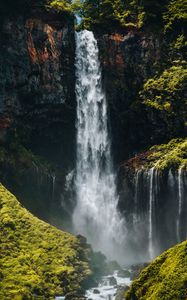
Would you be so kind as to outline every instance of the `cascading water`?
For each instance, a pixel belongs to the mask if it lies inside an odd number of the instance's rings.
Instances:
[[[182,199],[183,201],[182,196],[182,190],[183,186],[182,181],[183,180],[182,175],[182,169],[181,167],[178,171],[178,208],[177,225],[177,239],[179,243],[181,241],[180,232],[180,225],[182,209],[182,204],[183,206]]]
[[[151,260],[153,259],[154,255],[153,238],[153,218],[154,200],[154,172],[155,168],[154,167],[150,169],[149,174],[150,187],[149,188],[149,236],[148,234],[149,242],[149,255]]]
[[[73,217],[73,221],[75,232],[85,235],[94,248],[102,251],[110,258],[119,258],[119,250],[120,244],[124,236],[123,226],[123,222],[117,210],[118,198],[116,194],[115,178],[113,171],[107,121],[107,104],[105,95],[102,89],[102,82],[100,65],[98,55],[98,49],[97,42],[92,32],[85,30],[76,34],[76,75],[77,119],[77,160],[75,181],[77,204],[74,211]]]
[[[134,200],[135,198],[134,205],[133,221],[133,225],[136,226],[139,220],[139,214],[138,207],[139,197],[138,199],[139,194],[139,190],[141,182],[140,181],[142,171],[141,169],[137,171],[135,178],[135,195]]]

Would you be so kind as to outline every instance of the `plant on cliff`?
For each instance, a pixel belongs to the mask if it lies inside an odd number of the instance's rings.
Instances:
[[[184,112],[185,106],[186,108],[187,100],[185,92],[187,87],[186,81],[187,83],[187,63],[185,62],[178,61],[173,64],[173,66],[168,69],[164,70],[160,77],[156,77],[148,80],[144,85],[143,92],[140,93],[141,97],[146,105],[154,108],[161,111],[163,110],[167,113],[175,113],[175,111],[179,111]]]
[[[71,1],[63,0],[53,0],[51,1],[52,0],[48,1],[47,5],[45,6],[49,9],[52,9],[56,11],[57,12],[68,12],[68,13],[72,12],[71,5]]]
[[[187,298],[187,270],[187,241],[186,241],[170,249],[159,256],[145,269],[143,270],[138,278],[132,284],[129,291],[124,295],[124,299],[129,300],[179,300],[183,300]]]
[[[187,169],[187,139],[172,139],[168,144],[164,144],[151,147],[149,151],[150,155],[147,156],[149,167],[154,166],[161,170],[169,169],[174,168],[172,169],[177,169],[181,167],[186,167]]]
[[[140,98],[142,99],[148,110],[158,115],[167,125],[170,131],[175,130],[177,126],[181,127],[181,131],[185,126],[187,111],[187,97],[186,93],[187,85],[187,63],[184,61],[175,61],[171,67],[165,70],[161,75],[154,78],[149,79],[144,85],[143,90],[140,94]]]
[[[185,0],[173,0],[168,2],[167,9],[163,17],[165,22],[165,31],[170,30],[176,28],[177,26],[179,30],[181,28],[185,29],[185,26],[187,18],[187,1]]]
[[[0,184],[0,205],[1,209],[0,216],[1,223],[0,228],[0,233],[1,243],[0,247],[1,259],[1,267],[0,276],[1,280],[0,287],[0,299],[53,299],[56,294],[68,295],[69,299],[73,299],[75,294],[81,293],[81,285],[86,277],[91,274],[88,264],[87,256],[89,248],[83,248],[79,239],[67,233],[61,231],[41,221],[35,217],[20,205],[16,198]]]

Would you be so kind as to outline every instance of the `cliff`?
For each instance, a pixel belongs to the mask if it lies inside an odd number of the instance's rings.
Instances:
[[[35,6],[31,5],[25,9],[24,4],[7,7],[5,1],[1,5],[0,40],[1,38],[0,57],[0,130],[1,156],[1,181],[12,190],[31,211],[46,220],[53,222],[54,216],[50,216],[51,204],[54,208],[54,214],[63,214],[61,204],[61,196],[64,179],[67,173],[74,165],[75,118],[76,114],[75,105],[75,77],[74,62],[75,56],[74,17],[71,13],[52,9],[47,10],[42,2]],[[36,160],[31,158],[35,156],[41,157]],[[44,160],[47,167],[42,167]]]
[[[1,83],[1,134],[2,140],[6,138],[11,129],[15,129],[17,133],[31,148],[45,156],[50,155],[56,146],[56,154],[55,159],[58,160],[60,155],[57,147],[55,138],[60,135],[58,140],[67,138],[61,125],[66,124],[64,127],[69,128],[69,133],[72,134],[72,123],[75,115],[74,110],[75,105],[74,88],[74,50],[75,46],[74,37],[74,20],[72,16],[56,13],[53,11],[47,11],[42,7],[31,7],[24,17],[20,15],[7,16],[3,16],[0,29],[1,43],[1,59],[0,63],[1,67],[0,77]],[[62,129],[63,132],[58,132]]]
[[[186,88],[186,64],[183,58],[182,50],[177,54],[175,48],[172,55],[171,53],[174,41],[163,32],[160,27],[154,32],[150,26],[144,29],[128,28],[111,33],[99,34],[97,33],[103,72],[104,85],[109,103],[109,108],[113,148],[115,156],[115,160],[118,164],[122,161],[152,145],[164,143],[173,138],[185,136],[186,100],[185,92]],[[174,82],[177,77],[178,81]]]

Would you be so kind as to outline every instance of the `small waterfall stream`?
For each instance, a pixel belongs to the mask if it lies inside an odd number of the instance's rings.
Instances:
[[[179,243],[181,239],[181,237],[180,230],[182,209],[183,203],[182,191],[183,187],[183,170],[181,167],[178,171],[178,207],[177,224],[177,238]]]
[[[153,219],[154,201],[154,173],[155,169],[154,167],[150,169],[149,174],[149,182],[150,180],[149,187],[149,236],[148,234],[149,242],[149,254],[150,260],[152,260],[154,256],[153,241]]]
[[[108,129],[107,106],[106,98],[102,88],[102,79],[100,65],[98,55],[98,49],[97,42],[92,32],[85,30],[76,34],[76,75],[77,119],[77,158],[75,182],[77,203],[73,215],[73,221],[75,232],[85,235],[92,245],[94,249],[103,251],[109,258],[115,259],[119,259],[119,248],[125,234],[123,230],[123,222],[117,209],[118,199],[116,192],[115,178],[113,170]]]

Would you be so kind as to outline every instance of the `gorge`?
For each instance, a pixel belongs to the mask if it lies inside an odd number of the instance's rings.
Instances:
[[[139,267],[154,260],[135,281],[127,294],[122,290],[119,299],[153,300],[168,299],[163,290],[156,291],[156,287],[165,280],[167,272],[179,283],[177,297],[168,278],[166,292],[171,287],[171,299],[185,299],[186,265],[185,242],[187,234],[187,186],[186,89],[187,70],[186,65],[185,12],[180,0],[164,1],[130,1],[113,0],[86,1],[40,0],[36,5],[30,0],[15,0],[14,6],[9,0],[3,0],[0,6],[0,174],[2,184],[15,195],[22,205],[37,217],[61,230],[62,234],[39,223],[18,206],[14,209],[11,195],[1,186],[0,191],[3,242],[3,270],[0,276],[4,285],[1,299],[20,296],[23,289],[23,299],[52,299],[56,296],[66,295],[67,299],[82,299],[87,288],[87,296],[97,300],[101,296],[93,291],[101,281],[100,291],[107,297],[117,297],[116,277],[120,285],[130,283],[129,275],[135,265]],[[12,268],[13,275],[16,271],[11,260],[15,253],[16,265],[21,275],[20,280],[25,285],[14,289],[10,285],[14,281],[7,270]],[[123,281],[117,274],[117,261],[128,275]],[[108,277],[113,276],[112,294],[108,293]],[[29,246],[30,240],[27,230],[35,235],[33,248]],[[59,248],[55,248],[55,243],[62,245],[62,252],[57,261]],[[114,267],[108,268],[105,256],[113,262]],[[171,261],[176,262],[170,270],[166,269]],[[75,19],[76,13],[81,16],[78,25]],[[155,290],[155,298],[151,298],[151,289]],[[27,257],[24,244],[30,249]],[[24,215],[23,222],[16,218]],[[64,230],[78,236],[67,235]],[[56,241],[50,243],[50,235]],[[24,281],[24,269],[28,276]],[[79,272],[82,276],[76,284]],[[47,228],[46,235],[41,230]],[[66,253],[66,240],[69,253]],[[46,263],[44,267],[41,258]]]

